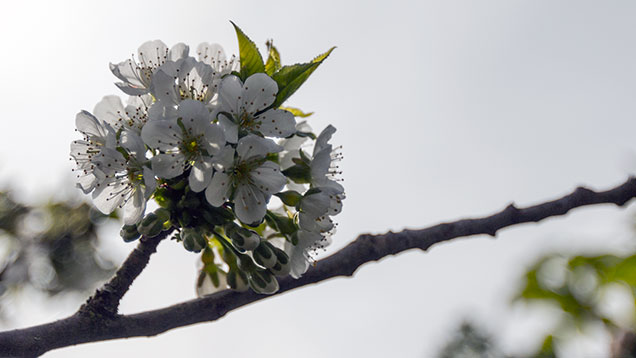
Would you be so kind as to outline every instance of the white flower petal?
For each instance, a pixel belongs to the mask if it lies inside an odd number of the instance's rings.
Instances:
[[[328,215],[325,215],[318,217],[313,216],[303,212],[299,212],[299,227],[304,230],[311,232],[318,233],[326,233],[333,229],[334,224]]]
[[[217,124],[208,124],[204,129],[204,146],[209,155],[215,155],[221,151],[224,147],[226,143],[225,139],[225,135],[223,129]]]
[[[133,132],[128,130],[123,130],[120,135],[120,142],[121,146],[130,152],[136,159],[140,161],[145,159],[146,148],[140,136]]]
[[[316,141],[313,152],[314,156],[319,152],[323,150],[328,146],[331,148],[331,146],[328,142],[336,131],[336,128],[331,125],[328,125],[319,135],[316,140]],[[331,149],[329,149],[330,153]]]
[[[157,101],[150,106],[148,110],[148,116],[149,122],[165,120],[173,119],[177,118],[176,110],[176,106],[169,101],[168,102],[164,101]]]
[[[141,132],[141,137],[146,145],[152,148],[163,150],[173,150],[177,148],[182,136],[181,130],[176,120],[163,120],[161,121],[150,121],[144,126]]]
[[[321,151],[316,154],[315,155],[311,162],[310,169],[311,173],[312,181],[316,186],[323,186],[324,181],[328,179],[326,176],[329,171],[331,164],[331,146],[329,145]]]
[[[229,145],[227,145],[216,155],[213,158],[213,163],[216,170],[223,171],[228,169],[233,166],[234,162],[234,158],[235,150]]]
[[[276,109],[271,109],[258,116],[256,120],[261,122],[256,128],[265,136],[284,138],[292,135],[296,130],[296,123],[294,115],[288,111]]]
[[[179,83],[182,93],[188,94],[191,98],[201,102],[208,103],[217,92],[219,83],[221,79],[210,65],[197,61],[193,58],[189,56],[179,79]]]
[[[173,178],[183,173],[185,166],[185,159],[183,155],[179,153],[173,154],[159,154],[155,156],[151,159],[152,168],[156,175],[161,178],[168,179]]]
[[[146,199],[143,194],[142,191],[137,188],[131,198],[124,205],[124,225],[130,225],[137,224],[142,218],[145,211],[146,205]]]
[[[305,213],[309,216],[315,218],[324,215],[328,212],[331,202],[329,196],[326,192],[322,191],[321,192],[312,194],[307,196],[303,197],[300,203],[300,210]]]
[[[76,116],[76,127],[78,131],[90,137],[105,138],[108,134],[108,128],[94,116],[90,113],[86,111],[80,111]]]
[[[206,189],[205,194],[206,198],[211,205],[216,207],[220,206],[228,200],[230,195],[231,187],[230,177],[226,174],[217,170],[214,174],[210,183]]]
[[[181,119],[184,126],[189,133],[196,135],[205,131],[205,129],[211,125],[211,120],[209,112],[203,103],[195,100],[187,99],[181,101],[177,110],[177,116]]]
[[[219,110],[221,111],[228,112],[234,115],[239,115],[239,109],[238,104],[243,98],[243,85],[238,77],[233,75],[228,75],[222,80],[219,91]]]
[[[111,72],[118,78],[123,81],[115,84],[127,94],[132,95],[139,95],[149,92],[145,85],[140,78],[137,69],[137,64],[130,59],[118,63],[109,65]]]
[[[213,171],[212,162],[212,158],[206,157],[196,161],[192,167],[189,177],[189,184],[192,191],[196,192],[200,192],[204,190],[209,184],[211,180]]]
[[[91,160],[94,166],[102,170],[105,174],[110,175],[115,172],[122,171],[126,169],[126,161],[122,154],[118,151],[114,149],[110,148],[102,148],[99,154],[95,155],[95,157]]]
[[[251,171],[249,175],[255,186],[264,193],[266,198],[268,198],[272,195],[281,191],[287,182],[286,177],[281,173],[277,164],[271,161],[267,161],[257,168]]]
[[[145,188],[144,191],[144,196],[147,200],[153,194],[155,190],[157,185],[157,181],[156,181],[154,172],[150,169],[146,167],[143,167],[143,176]]]
[[[296,246],[288,242],[285,243],[285,251],[288,255],[290,259],[291,272],[290,273],[292,277],[296,279],[306,272],[309,266],[308,256],[308,250],[314,245],[322,239],[322,235],[301,230],[298,233],[298,242]]]
[[[148,89],[144,87],[134,87],[128,84],[129,83],[120,82],[116,82],[115,85],[126,94],[132,96],[137,96],[142,95],[148,93]]]
[[[245,160],[256,157],[264,157],[270,153],[276,153],[282,151],[283,148],[270,139],[262,138],[255,135],[249,134],[239,140],[237,147],[237,152],[239,156],[242,160]]]
[[[180,97],[175,88],[175,77],[178,72],[175,62],[168,61],[155,71],[152,77],[152,81],[150,87],[150,91],[163,106],[171,106],[179,103]]]
[[[115,128],[121,127],[123,124],[123,119],[125,116],[125,110],[123,106],[122,102],[119,96],[110,95],[104,97],[95,107],[93,112],[97,118]]]
[[[239,184],[236,191],[234,198],[235,207],[233,208],[238,219],[247,224],[258,222],[265,216],[267,203],[261,191],[248,184]]]
[[[140,64],[144,67],[155,68],[162,65],[166,60],[168,52],[167,46],[160,40],[155,40],[153,41],[148,41],[142,44],[138,49],[138,56]]]
[[[89,171],[85,172],[83,171],[79,171],[77,182],[77,187],[81,189],[85,195],[86,194],[90,193],[96,186],[100,181],[96,176],[94,171]]]
[[[219,114],[217,118],[218,118],[219,123],[223,129],[225,133],[225,139],[230,143],[236,143],[238,140],[238,131],[239,127],[238,124],[227,118],[227,116],[223,114]]]
[[[108,181],[98,186],[93,193],[93,202],[96,208],[105,214],[111,214],[124,200],[128,190],[126,184],[119,182]]]
[[[198,59],[203,62],[214,67],[215,71],[220,72],[221,66],[226,60],[226,56],[224,50],[221,45],[214,43],[200,43],[197,48]]]
[[[176,61],[183,58],[187,58],[189,53],[189,46],[183,43],[177,43],[169,50],[168,54],[167,59],[171,61]]]
[[[278,86],[272,78],[263,73],[256,73],[247,78],[243,87],[243,98],[240,99],[241,107],[245,109],[247,113],[252,114],[264,109],[270,106],[275,101],[278,90]]]

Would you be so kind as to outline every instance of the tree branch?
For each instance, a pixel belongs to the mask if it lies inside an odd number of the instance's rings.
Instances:
[[[495,236],[498,230],[517,224],[540,221],[550,217],[564,215],[572,209],[583,206],[609,203],[622,206],[636,196],[636,178],[630,178],[623,184],[610,190],[599,192],[580,187],[570,194],[556,200],[525,208],[517,208],[512,204],[500,212],[487,217],[461,220],[418,230],[405,230],[398,233],[390,232],[380,235],[363,234],[344,248],[319,262],[297,281],[289,277],[280,280],[280,290],[274,295],[260,295],[250,291],[244,292],[223,291],[206,297],[192,300],[164,308],[131,315],[115,315],[118,303],[113,305],[113,300],[119,301],[134,279],[142,270],[160,239],[147,240],[139,245],[148,247],[135,250],[123,265],[115,277],[74,315],[65,319],[43,325],[0,333],[0,353],[4,356],[36,356],[52,349],[83,343],[138,336],[152,336],[179,327],[216,320],[233,310],[248,304],[300,287],[340,276],[351,276],[362,264],[412,249],[426,250],[434,244],[457,238],[483,234]],[[146,258],[142,264],[136,263],[135,255]],[[106,314],[100,314],[104,306]]]
[[[85,304],[80,307],[79,313],[86,315],[103,315],[109,318],[116,317],[120,301],[128,290],[135,279],[145,268],[149,261],[151,255],[155,252],[158,245],[161,241],[172,233],[173,229],[162,232],[157,236],[150,238],[142,236],[137,247],[131,253],[116,273],[114,277],[101,288],[97,290],[93,296],[89,298]]]

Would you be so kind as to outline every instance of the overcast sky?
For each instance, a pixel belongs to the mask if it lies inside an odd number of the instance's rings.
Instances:
[[[74,191],[68,153],[70,140],[77,139],[73,118],[80,109],[91,110],[104,95],[119,94],[107,64],[127,59],[144,40],[161,39],[169,45],[182,41],[194,48],[202,41],[221,43],[230,54],[237,51],[232,19],[261,47],[272,37],[286,64],[306,61],[334,45],[339,46],[288,104],[317,113],[308,121],[318,131],[330,123],[339,129],[332,142],[344,145],[343,174],[347,197],[331,253],[362,233],[422,227],[463,217],[488,215],[510,204],[527,205],[562,196],[582,184],[601,189],[619,184],[636,171],[636,21],[636,1],[514,1],[510,0],[370,1],[153,1],[22,1],[4,5],[0,18],[0,39],[5,52],[0,58],[0,95],[4,117],[0,122],[0,187],[10,185],[28,200]],[[175,330],[157,337],[92,344],[51,352],[46,357],[183,356],[245,357],[251,355],[285,357],[431,357],[465,316],[487,325],[508,351],[521,352],[534,346],[541,332],[550,326],[549,314],[509,307],[508,303],[526,267],[546,252],[621,252],[632,247],[631,223],[634,210],[604,206],[577,210],[566,217],[500,231],[497,240],[480,237],[452,241],[425,252],[411,252],[363,266],[353,279],[337,279],[301,289],[234,311],[217,322]],[[164,242],[122,303],[125,314],[163,306],[194,297],[195,256],[173,242]],[[47,304],[38,301],[16,306],[16,312],[24,312],[22,325],[39,323],[71,314],[79,303]],[[105,245],[123,257],[134,245],[122,243],[115,230],[105,232]],[[595,344],[568,351],[574,356],[604,354],[602,339]]]

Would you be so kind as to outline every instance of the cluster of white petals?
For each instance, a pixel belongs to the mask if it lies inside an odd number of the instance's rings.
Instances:
[[[178,44],[169,49],[162,41],[156,40],[141,44],[136,57],[109,66],[112,72],[120,81],[115,85],[129,96],[125,103],[117,96],[105,96],[95,107],[92,114],[84,110],[76,116],[76,128],[84,137],[71,143],[71,157],[76,161],[77,185],[85,194],[91,194],[96,207],[106,215],[122,207],[125,224],[145,233],[151,225],[144,218],[147,201],[154,195],[157,202],[167,208],[172,226],[182,230],[181,239],[190,251],[210,250],[206,242],[215,238],[231,244],[237,259],[249,253],[255,268],[248,272],[227,272],[212,286],[249,287],[267,294],[279,288],[272,275],[292,275],[297,278],[306,271],[314,253],[328,244],[335,227],[331,217],[341,212],[344,190],[336,178],[340,153],[328,143],[336,128],[328,126],[317,138],[305,122],[298,123],[291,112],[274,106],[279,90],[277,82],[266,73],[255,73],[242,79],[238,77],[239,62],[234,55],[228,59],[220,45],[204,43],[197,47],[196,58],[189,55],[189,46]],[[283,207],[270,201],[275,194],[281,198],[291,195],[295,200],[282,199]],[[311,155],[302,149],[311,138],[316,138]],[[267,232],[286,240],[268,242]],[[210,286],[211,276],[206,276],[205,285]]]

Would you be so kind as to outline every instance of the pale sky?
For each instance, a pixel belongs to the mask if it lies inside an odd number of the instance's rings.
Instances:
[[[343,145],[346,201],[331,253],[363,233],[423,227],[468,216],[484,216],[501,209],[512,201],[523,206],[563,196],[582,183],[601,190],[619,184],[636,171],[636,50],[636,3],[632,1],[518,1],[514,0],[364,1],[152,1],[22,1],[4,5],[0,18],[0,39],[5,49],[0,61],[0,97],[5,111],[0,129],[0,186],[11,186],[31,201],[46,195],[73,191],[69,144],[75,138],[74,115],[81,109],[91,110],[104,95],[119,94],[107,64],[127,59],[146,40],[160,39],[169,45],[182,41],[194,48],[202,41],[221,43],[230,54],[238,51],[230,19],[239,25],[263,50],[266,39],[273,38],[286,64],[306,61],[334,45],[339,46],[288,103],[316,114],[308,121],[318,131],[330,123],[339,129],[332,142]],[[540,255],[549,252],[620,252],[634,245],[631,227],[634,210],[604,206],[577,210],[565,218],[503,230],[496,240],[480,237],[458,240],[437,246],[428,252],[411,252],[363,266],[353,279],[336,279],[269,299],[233,312],[216,322],[178,329],[150,339],[142,338],[84,345],[51,352],[45,357],[181,356],[270,357],[432,357],[464,316],[483,323],[502,340],[498,343],[511,352],[526,352],[550,325],[549,314],[512,307],[508,303],[524,270]],[[173,242],[164,242],[121,305],[125,314],[193,299],[197,257]],[[77,308],[80,302],[48,304],[35,300],[15,306],[24,326],[66,316]],[[104,246],[124,257],[134,244],[123,244],[115,229],[104,231]],[[567,350],[574,357],[604,355],[602,338],[595,344]]]

